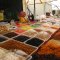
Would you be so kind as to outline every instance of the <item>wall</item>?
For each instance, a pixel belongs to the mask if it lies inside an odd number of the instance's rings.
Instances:
[[[36,6],[35,10],[36,8],[35,13],[36,19],[37,17],[38,16],[45,14],[47,12],[52,12],[52,6],[45,3],[41,4],[39,3],[41,3],[40,0],[35,0],[36,2],[35,6]],[[31,12],[34,14],[34,0],[29,0],[29,3],[27,4]],[[28,15],[28,10],[27,13]],[[26,6],[26,3],[25,4]],[[24,5],[24,4],[23,3],[23,5]],[[26,10],[26,9],[25,8],[25,10]]]

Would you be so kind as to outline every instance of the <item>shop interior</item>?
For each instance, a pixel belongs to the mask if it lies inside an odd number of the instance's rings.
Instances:
[[[0,60],[60,60],[60,26],[59,28],[60,24],[60,0],[0,0]]]

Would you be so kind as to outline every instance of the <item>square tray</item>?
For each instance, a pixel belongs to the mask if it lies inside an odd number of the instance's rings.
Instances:
[[[29,30],[24,33],[23,34],[30,37],[34,37],[38,32],[32,29],[30,30]]]
[[[0,42],[2,42],[8,39],[4,38],[6,37],[0,36]]]
[[[33,47],[20,42],[15,40],[6,40],[8,41],[3,41],[5,42],[0,43],[0,47],[4,48],[8,50],[11,50],[18,49],[23,51],[29,55],[34,51],[35,51],[36,48]]]
[[[35,28],[34,30],[38,32],[39,32],[43,31],[39,28]]]
[[[9,38],[11,38],[18,35],[19,34],[17,34],[13,32],[9,32],[9,33],[3,35]]]
[[[44,31],[40,31],[42,32],[38,32],[40,33],[35,36],[35,37],[44,41],[46,41],[50,38],[52,34],[50,32]]]
[[[26,42],[26,43],[30,45],[38,47],[42,42],[43,44],[43,40],[37,39],[39,38],[33,38],[29,40]]]
[[[21,36],[18,36],[14,38],[13,39],[23,42],[29,39],[29,37],[24,35],[19,35]]]

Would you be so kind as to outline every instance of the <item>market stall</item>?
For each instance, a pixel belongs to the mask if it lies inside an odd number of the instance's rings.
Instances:
[[[34,13],[34,19],[33,21],[23,22],[14,21],[14,19],[9,22],[10,23],[6,22],[0,22],[0,60],[36,60],[34,59],[39,60],[60,60],[60,40],[59,42],[60,38],[60,18],[56,18],[52,17],[50,18],[46,18],[40,19],[36,21],[35,19],[36,15],[36,11],[35,7],[36,9],[35,3],[36,1],[34,0],[34,10],[33,15]],[[43,11],[41,12],[45,13],[46,12],[45,9],[46,5],[45,3],[53,1],[51,0],[39,0],[40,3],[41,1],[41,5],[42,3],[44,8],[42,9]],[[23,18],[25,19],[25,15]],[[50,11],[48,8],[47,9]],[[22,15],[24,15],[23,13]],[[20,15],[19,16],[20,18]]]
[[[55,25],[56,23],[49,25],[50,24],[45,22],[41,21],[43,22],[35,22],[34,24],[30,23],[24,23],[26,24],[22,23],[21,24],[20,22],[18,27],[17,24],[12,24],[14,25],[7,23],[3,23],[3,26],[1,22],[0,24],[0,44],[1,42],[0,46],[3,48],[11,50],[16,49],[22,50],[23,51],[29,55],[25,58],[28,59],[28,57],[31,57],[35,52],[36,54],[37,50],[41,51],[39,50],[41,46],[45,44],[47,42],[48,42],[51,37],[56,34],[56,33],[59,29],[59,26]]]

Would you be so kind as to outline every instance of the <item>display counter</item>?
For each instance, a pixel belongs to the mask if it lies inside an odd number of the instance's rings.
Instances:
[[[51,51],[51,47],[49,49],[49,46],[51,46],[50,43],[49,44],[50,39],[51,41],[56,41],[52,39],[55,39],[56,35],[55,37],[53,36],[58,34],[56,34],[60,29],[60,27],[52,24],[51,26],[49,23],[47,23],[35,22],[34,24],[30,23],[27,23],[23,24],[25,23],[20,23],[19,26],[15,25],[16,24],[12,25],[8,23],[9,24],[0,25],[0,47],[2,47],[6,49],[20,49],[27,53],[28,55],[28,57],[27,58],[35,53],[36,54],[37,54],[43,57],[44,55],[45,57],[45,54],[49,55],[47,54],[52,54],[54,51],[54,45]],[[52,42],[52,45],[55,43]],[[48,46],[48,49],[47,47]]]

